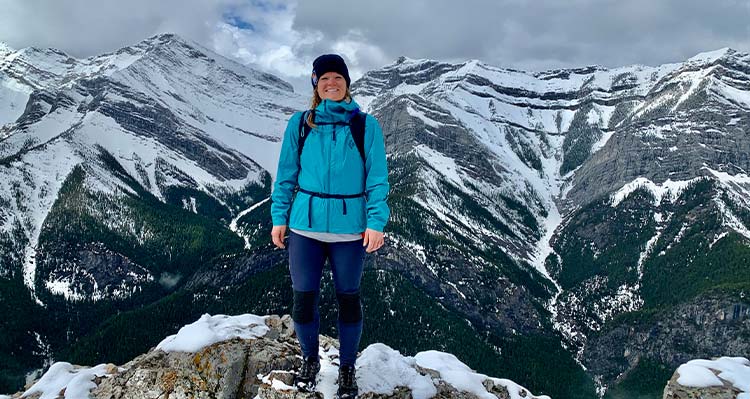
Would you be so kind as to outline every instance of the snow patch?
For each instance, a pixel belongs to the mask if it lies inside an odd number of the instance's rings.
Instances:
[[[686,63],[712,63],[719,59],[727,54],[730,49],[727,47],[716,50],[704,52],[702,52],[688,59]]]
[[[491,399],[496,399],[497,397],[487,391],[483,384],[484,380],[491,380],[496,384],[501,385],[507,388],[510,394],[511,399],[520,399],[523,397],[528,397],[528,390],[508,380],[487,377],[487,375],[476,373],[452,354],[438,351],[432,351],[418,352],[414,357],[416,364],[423,368],[434,370],[438,372],[443,380],[458,390],[464,392],[472,393],[480,398]],[[539,396],[538,398],[543,398],[547,396]],[[536,396],[531,395],[532,398]]]
[[[747,108],[750,108],[750,91],[746,90],[741,90],[728,85],[720,81],[714,81],[713,84],[718,88],[720,93],[725,97]]]
[[[239,236],[244,240],[246,249],[250,249],[250,245],[249,241],[250,237],[242,235],[238,230],[237,223],[243,216],[257,208],[265,203],[270,200],[270,196],[261,201],[244,210],[237,215],[231,222],[229,227],[231,231],[235,233]]]
[[[750,360],[743,357],[722,357],[714,360],[708,360],[700,359],[692,360],[680,366],[677,371],[679,377],[676,382],[683,386],[688,387],[705,388],[715,386],[724,386],[722,380],[732,384],[734,387],[742,392],[737,399],[744,397],[746,398],[750,397]]]
[[[426,115],[422,112],[416,109],[410,105],[407,105],[407,110],[408,114],[419,119],[429,126],[434,128],[438,128],[444,125],[443,124],[433,120]]]
[[[169,336],[160,342],[156,347],[166,352],[196,352],[205,347],[221,341],[237,338],[248,339],[261,337],[266,334],[269,330],[265,323],[266,316],[258,316],[250,314],[245,314],[237,316],[215,315],[204,314],[199,320],[180,329],[177,334]]]
[[[459,174],[460,168],[456,165],[455,160],[442,154],[423,144],[420,144],[414,148],[420,156],[424,159],[434,168],[451,182],[465,192],[469,191],[464,185],[463,180]]]
[[[750,239],[750,229],[746,226],[744,224],[720,198],[714,198],[714,201],[717,205],[721,213],[722,217],[722,223],[723,225],[732,229],[738,233],[749,239]]]
[[[640,188],[646,188],[655,196],[654,203],[656,206],[665,198],[670,201],[674,201],[684,189],[688,187],[693,182],[700,179],[700,177],[684,181],[673,181],[669,179],[659,185],[644,177],[639,177],[627,184],[611,195],[611,207],[616,207],[632,193]]]
[[[65,390],[64,399],[80,399],[89,397],[89,392],[97,386],[93,381],[97,377],[103,377],[109,375],[107,365],[101,364],[91,368],[77,368],[69,363],[65,362],[57,362],[51,366],[49,370],[44,374],[40,380],[23,393],[22,397],[26,397],[34,394],[41,394],[40,399],[56,399],[60,397],[60,391]]]
[[[46,281],[45,286],[49,292],[55,295],[59,295],[64,296],[66,300],[71,301],[78,301],[82,300],[86,297],[84,294],[72,289],[71,287],[74,283],[73,279],[67,278],[51,281]]]
[[[376,343],[368,346],[357,359],[358,381],[360,392],[371,392],[384,395],[393,394],[396,388],[400,386],[408,387],[412,392],[413,399],[427,399],[433,397],[437,391],[430,377],[418,373],[414,367],[417,363],[414,358],[403,356],[397,351],[381,343]]]

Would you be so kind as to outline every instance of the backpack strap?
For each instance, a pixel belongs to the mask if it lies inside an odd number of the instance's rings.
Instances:
[[[358,109],[353,111],[347,123],[349,125],[353,140],[364,164],[366,157],[364,147],[364,141],[366,118],[367,114],[362,112]],[[315,109],[304,111],[300,120],[298,131],[299,131],[298,148],[298,160],[301,156],[304,144],[312,129],[307,122],[309,115],[312,115],[313,122],[315,118]]]
[[[366,157],[364,147],[364,140],[365,130],[366,116],[367,114],[362,112],[357,109],[354,114],[349,121],[350,130],[355,144],[359,152],[362,159],[363,163],[366,161]]]
[[[300,121],[298,131],[299,131],[298,148],[298,159],[301,158],[303,147],[307,137],[308,137],[311,130],[311,127],[307,124],[308,115],[312,115],[313,121],[315,117],[315,109],[309,110],[303,112]]]

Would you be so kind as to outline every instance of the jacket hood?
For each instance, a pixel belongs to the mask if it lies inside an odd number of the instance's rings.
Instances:
[[[333,101],[325,98],[315,109],[315,116],[316,122],[324,122],[328,123],[337,122],[346,122],[351,118],[353,111],[359,108],[359,105],[352,99],[348,104],[345,100],[337,101]]]

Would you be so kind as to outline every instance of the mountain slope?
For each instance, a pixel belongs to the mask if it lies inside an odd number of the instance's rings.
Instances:
[[[619,315],[643,310],[652,311],[690,301],[708,290],[718,290],[729,303],[738,299],[723,286],[746,287],[750,270],[745,255],[748,244],[748,142],[750,98],[749,56],[727,48],[693,57],[686,62],[655,67],[633,66],[610,70],[598,67],[530,73],[493,67],[477,61],[455,64],[402,58],[380,70],[370,72],[354,85],[355,94],[382,121],[397,183],[394,187],[394,245],[414,252],[408,263],[427,270],[410,272],[421,285],[430,286],[427,276],[445,258],[440,239],[460,254],[478,254],[485,242],[502,250],[490,263],[507,265],[491,278],[503,285],[506,277],[527,292],[525,303],[543,304],[551,315],[520,310],[507,287],[493,305],[511,303],[515,309],[506,319],[539,320],[539,327],[550,321],[567,346],[598,380],[602,393],[638,363],[625,364],[615,376],[599,368],[604,364],[621,364],[613,351],[594,359],[584,354],[587,340]],[[489,285],[471,279],[470,267],[444,267],[432,278],[456,290],[433,290],[441,301],[458,310],[457,302],[481,302],[470,296],[473,287]],[[684,352],[684,348],[669,347],[680,355],[667,361],[669,367],[676,367],[676,359],[723,355],[717,345],[702,352]],[[485,211],[477,213],[461,199],[464,194]],[[399,204],[410,213],[419,210],[415,217],[400,220]],[[693,270],[686,274],[679,266],[694,252],[687,259]],[[466,265],[464,261],[454,255],[447,264]],[[485,320],[493,314],[480,306]],[[680,289],[664,288],[679,282]],[[519,323],[505,322],[518,329]],[[535,333],[547,333],[542,326]]]
[[[10,296],[3,295],[0,302],[21,301],[8,320],[7,330],[19,339],[2,348],[3,356],[21,352],[4,364],[14,369],[38,365],[110,314],[150,302],[177,288],[190,274],[209,266],[218,254],[243,250],[242,240],[226,227],[238,212],[270,195],[273,168],[284,125],[293,111],[304,106],[304,100],[293,92],[290,85],[271,75],[247,69],[189,41],[170,34],[156,36],[110,54],[78,60],[55,50],[24,49],[16,51],[3,46],[0,62],[0,81],[4,100],[0,109],[0,222],[0,274]],[[18,323],[23,314],[39,314],[39,322]]]
[[[418,317],[406,332],[434,346],[436,337],[454,343],[463,334],[474,343],[457,355],[472,356],[472,347],[496,347],[501,363],[517,362],[503,371],[539,392],[592,397],[595,379],[600,394],[627,395],[636,375],[658,376],[690,358],[730,355],[723,349],[747,350],[729,337],[745,335],[750,211],[748,168],[750,56],[724,48],[675,64],[607,69],[596,66],[531,73],[495,67],[473,60],[457,64],[403,58],[367,74],[353,85],[354,96],[383,126],[391,174],[390,217],[385,247],[366,258],[367,275],[374,276],[372,297],[382,319],[405,319],[398,312],[420,302],[452,327],[442,336]],[[208,301],[220,307],[238,306],[227,294],[263,281],[266,271],[284,268],[285,256],[270,245],[269,196],[284,124],[294,110],[305,108],[305,99],[276,77],[245,68],[175,35],[159,35],[113,53],[78,61],[56,50],[0,48],[0,278],[3,288],[0,304],[17,315],[32,314],[23,323],[9,317],[1,326],[14,340],[0,345],[0,365],[15,385],[24,371],[50,362],[67,348],[88,361],[109,354],[112,327],[155,317],[183,324]],[[728,332],[723,338],[688,345],[672,338],[695,330],[688,324],[672,322],[688,307],[695,319]],[[290,303],[280,293],[286,283],[276,279],[263,303],[268,314]],[[406,350],[419,344],[391,331],[373,331],[378,340]],[[163,335],[164,324],[154,323],[130,350]],[[543,382],[548,364],[566,364],[569,370]],[[676,327],[656,337],[643,333],[665,323]],[[495,362],[479,359],[476,367],[494,371]],[[711,313],[715,300],[728,318]]]

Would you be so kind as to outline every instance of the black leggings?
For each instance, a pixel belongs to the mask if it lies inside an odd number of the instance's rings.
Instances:
[[[326,243],[291,232],[288,243],[290,273],[294,292],[294,308],[293,313],[294,325],[304,357],[318,357],[319,313],[318,308],[320,284],[326,259],[330,261],[339,309],[338,325],[340,346],[339,357],[340,365],[354,365],[362,330],[362,312],[360,300],[360,285],[362,274],[365,249],[362,245],[363,239],[345,242]]]

